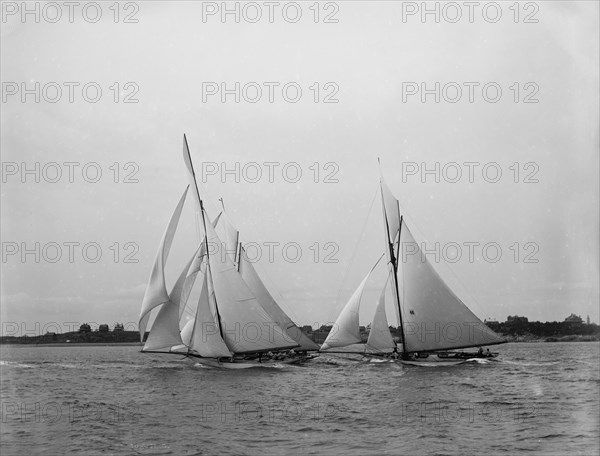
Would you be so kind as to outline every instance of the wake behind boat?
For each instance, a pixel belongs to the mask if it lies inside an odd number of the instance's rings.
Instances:
[[[159,247],[142,304],[139,321],[140,338],[143,343],[151,312],[158,310],[142,351],[148,353],[176,354],[192,357],[201,363],[213,367],[233,368],[262,367],[276,362],[280,364],[295,364],[309,360],[308,351],[316,351],[319,347],[298,328],[279,306],[244,253],[243,245],[239,242],[239,232],[220,213],[211,223],[198,190],[187,141],[184,134],[184,159],[189,174],[190,182],[180,199],[170,220]],[[165,267],[190,185],[193,189],[202,232],[204,237],[183,269],[169,294],[165,280]],[[201,277],[200,294],[197,302],[187,305],[197,277]],[[219,223],[224,224],[225,242],[221,241],[216,229]],[[211,252],[211,248],[216,246],[217,253]]]
[[[470,359],[491,359],[497,357],[499,353],[483,352],[482,346],[506,343],[506,341],[484,324],[453,292],[440,277],[421,250],[400,212],[399,203],[381,177],[380,184],[385,236],[385,252],[388,268],[388,277],[381,291],[367,342],[363,344],[359,333],[359,310],[365,286],[383,255],[371,269],[344,307],[320,349],[321,353],[351,353],[367,356],[389,356],[406,365],[419,366],[437,366],[461,364]],[[402,343],[396,344],[391,335],[385,310],[386,288],[391,288]],[[479,347],[478,352],[458,352],[454,350]]]

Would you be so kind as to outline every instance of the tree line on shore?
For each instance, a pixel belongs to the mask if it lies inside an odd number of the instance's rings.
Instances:
[[[508,316],[506,322],[486,321],[486,325],[496,332],[512,340],[543,339],[549,342],[564,340],[600,340],[600,326],[595,323],[589,323],[589,316],[586,324],[580,316],[572,314],[563,321],[559,322],[549,322],[529,321],[527,317],[517,316]],[[139,342],[139,332],[124,330],[123,325],[117,324],[113,331],[109,331],[108,325],[100,325],[98,330],[92,331],[88,324],[82,324],[79,331],[63,333],[48,333],[43,335],[27,336],[0,336],[0,344],[36,344],[59,343],[126,343]],[[315,330],[310,326],[302,326],[302,331],[315,342],[322,343],[331,329],[332,325],[323,325]],[[401,338],[399,329],[390,325],[391,334],[397,339]],[[369,327],[361,326],[361,335],[365,340],[368,336]]]
[[[562,322],[549,322],[529,321],[527,317],[516,316],[508,316],[505,322],[486,321],[487,326],[496,332],[503,335],[516,337],[521,336],[531,336],[539,338],[554,338],[556,339],[567,336],[592,336],[596,338],[600,338],[600,327],[594,323],[584,323],[583,319],[576,315],[572,314]]]

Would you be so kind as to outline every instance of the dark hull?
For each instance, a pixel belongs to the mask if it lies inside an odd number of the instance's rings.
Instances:
[[[486,354],[463,352],[438,352],[432,353],[414,355],[406,359],[399,359],[399,362],[405,365],[430,367],[459,365],[468,362],[483,360],[492,360],[498,356],[498,352]]]
[[[302,364],[309,361],[314,358],[318,357],[318,355],[308,355],[304,356],[288,357],[284,359],[263,359],[259,360],[258,358],[252,359],[235,359],[231,360],[227,359],[222,359],[206,358],[192,355],[188,355],[204,366],[228,369],[266,368],[272,368],[279,367],[283,365],[295,365]]]

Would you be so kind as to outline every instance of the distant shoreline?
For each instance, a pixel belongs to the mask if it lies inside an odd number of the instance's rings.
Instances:
[[[98,346],[142,346],[142,344],[138,342],[78,342],[70,343],[58,342],[56,343],[0,343],[1,347],[67,347]]]
[[[136,331],[97,331],[91,332],[83,331],[57,334],[52,333],[36,336],[0,336],[0,346],[34,346],[47,347],[51,346],[62,347],[75,346],[79,347],[86,346],[137,346],[141,347],[140,334]],[[531,332],[525,328],[519,328],[513,332],[501,327],[493,328],[498,334],[508,342],[523,343],[533,343],[542,342],[546,343],[559,342],[588,342],[600,340],[600,329],[596,324],[584,325],[579,328],[566,328],[562,332],[553,327],[542,330],[531,323]],[[318,344],[323,342],[325,330],[306,335]],[[361,333],[364,342],[366,342],[365,334]],[[553,330],[547,335],[541,334]],[[144,339],[148,338],[146,332]],[[329,328],[324,328],[328,333]]]

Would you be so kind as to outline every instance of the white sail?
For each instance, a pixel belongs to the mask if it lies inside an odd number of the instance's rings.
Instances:
[[[293,348],[298,346],[268,314],[262,307],[227,256],[215,255],[209,255],[210,267],[209,271],[221,319],[221,325],[224,338],[230,350],[235,353],[241,353],[267,351],[277,349]],[[212,226],[208,223],[207,230],[207,238],[209,243],[220,245],[221,241]]]
[[[220,330],[217,316],[214,308],[214,304],[211,300],[208,287],[207,274],[204,274],[202,288],[199,300],[195,319],[193,323],[189,341],[189,348],[201,356],[210,358],[227,357],[231,356],[231,353],[220,334]]]
[[[188,271],[198,251],[198,249],[188,262],[182,271],[169,296],[169,300],[161,305],[160,310],[154,322],[144,347],[142,351],[169,351],[171,347],[182,344],[179,323],[179,305],[182,291]]]
[[[182,344],[186,346],[187,347],[191,346],[192,335],[194,327],[195,319],[190,319],[185,323],[183,328],[181,330],[180,335],[181,333]]]
[[[178,224],[189,186],[187,186],[172,215],[166,230],[161,241],[146,290],[141,309],[139,320],[139,324],[140,340],[143,341],[151,310],[164,303],[169,301],[169,296],[166,287],[164,269],[175,233]]]
[[[142,351],[170,351],[171,347],[182,344],[179,327],[179,323],[178,306],[171,302],[162,304]]]
[[[389,281],[389,275],[387,280],[380,295],[372,323],[368,339],[366,344],[368,348],[374,351],[387,352],[395,348],[395,344],[391,335],[385,309],[385,296],[387,285]]]
[[[183,157],[186,168],[188,172],[188,176],[190,184],[194,190],[194,196],[193,197],[196,203],[197,216],[201,216],[202,205],[201,201],[199,197],[199,193],[197,185],[197,182],[195,178],[195,174],[192,163],[186,136],[184,133],[183,142]]]
[[[260,278],[254,267],[245,254],[243,247],[241,249],[239,271],[242,277],[261,305],[264,309],[277,324],[282,327],[288,336],[300,345],[300,350],[318,350],[319,346],[306,336],[300,329],[279,306]]]
[[[401,292],[402,313],[404,326],[405,348],[406,352],[441,350],[463,348],[500,343],[505,341],[477,318],[443,281],[421,251],[407,225],[403,223],[401,230],[400,281],[403,285]]]
[[[361,342],[359,322],[359,309],[364,288],[371,273],[371,270],[365,277],[348,301],[337,319],[327,337],[321,347],[321,351],[327,350],[331,348],[342,347]]]

